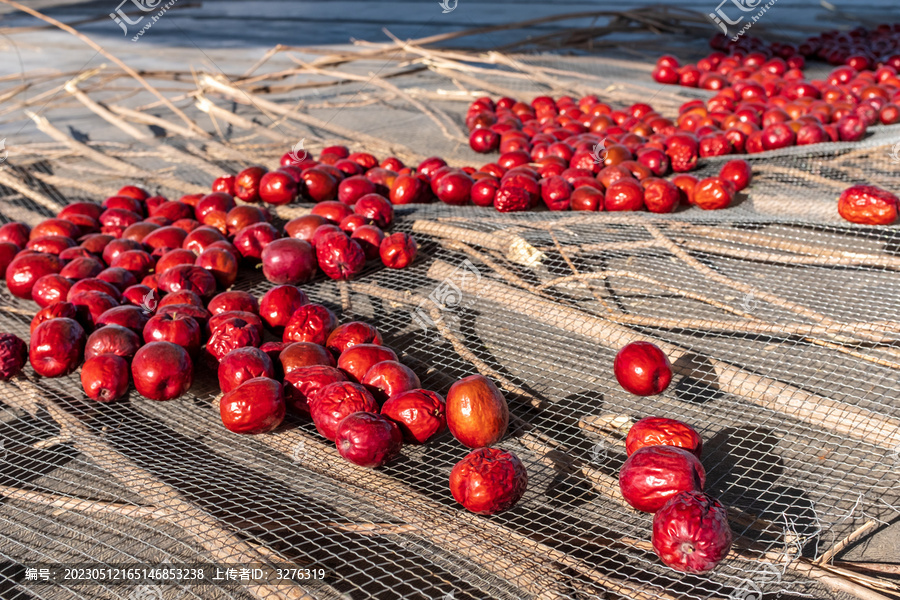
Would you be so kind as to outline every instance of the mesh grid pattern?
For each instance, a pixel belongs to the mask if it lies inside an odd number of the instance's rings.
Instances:
[[[876,182],[895,179],[886,147],[897,128],[881,128],[864,145],[873,151],[829,171],[839,158],[864,146],[832,144],[753,157],[756,181],[737,207],[714,213],[686,210],[670,215],[499,214],[491,210],[430,205],[398,209],[396,230],[416,232],[421,255],[410,269],[391,271],[371,267],[350,285],[351,310],[342,310],[340,285],[320,278],[303,288],[314,301],[323,302],[342,317],[372,322],[427,387],[444,394],[452,381],[478,370],[434,325],[425,329],[413,315],[422,302],[447,282],[435,265],[462,268],[469,259],[481,281],[437,307],[441,322],[476,359],[527,393],[506,392],[518,424],[499,446],[514,451],[528,468],[529,490],[515,509],[488,519],[464,513],[446,488],[450,468],[468,452],[448,434],[423,447],[405,446],[402,458],[377,472],[357,469],[342,461],[308,421],[291,421],[275,434],[242,437],[226,432],[211,404],[218,392],[214,373],[200,371],[188,396],[164,404],[141,399],[133,390],[126,400],[103,406],[85,401],[78,376],[33,381],[40,393],[82,424],[71,438],[46,409],[27,402],[27,388],[11,383],[0,386],[0,485],[97,502],[67,508],[9,497],[0,506],[0,596],[7,598],[123,598],[138,591],[98,584],[49,587],[23,581],[24,567],[40,563],[208,563],[190,514],[176,514],[146,500],[165,486],[253,548],[267,548],[285,562],[327,570],[327,578],[299,583],[312,598],[733,598],[751,585],[763,592],[838,598],[838,594],[795,572],[734,556],[708,577],[686,576],[665,568],[647,548],[651,518],[627,508],[602,491],[603,481],[614,480],[625,456],[621,436],[589,427],[601,417],[663,415],[690,422],[704,437],[707,489],[743,516],[731,521],[735,532],[766,550],[816,557],[869,519],[889,521],[900,504],[900,447],[824,427],[729,391],[716,377],[710,358],[806,393],[897,421],[897,332],[786,334],[790,326],[899,321],[898,236],[894,228],[860,228],[835,219],[836,187],[768,169],[774,165],[852,182],[854,167]],[[675,363],[679,374],[663,395],[640,399],[621,390],[611,373],[616,347],[590,330],[594,321],[611,322],[684,349],[695,366]],[[468,149],[439,136],[425,117],[390,99],[338,113],[334,122],[377,124],[365,130],[422,152],[475,162]],[[610,272],[606,279],[570,280],[539,289],[533,297],[582,315],[561,327],[528,306],[481,291],[532,288],[573,274]],[[245,585],[159,586],[136,598],[253,598]],[[34,305],[11,297],[3,286],[0,291],[2,329],[26,339]],[[712,280],[653,240],[649,223],[703,266],[754,291],[750,293]],[[4,187],[3,218],[34,221],[50,211]],[[38,171],[84,178],[85,162],[71,156],[54,162],[35,160],[17,172],[26,178]],[[512,235],[542,254],[539,262],[527,265],[501,243]],[[85,193],[27,180],[60,203],[80,200]],[[256,272],[246,272],[233,287],[260,295],[271,286]],[[529,64],[594,70],[585,59],[531,58]],[[636,316],[654,320],[704,320],[721,326],[665,326],[627,321]],[[207,186],[208,174],[180,164],[174,172],[181,180]],[[355,83],[327,93],[335,104],[358,99]],[[435,76],[415,76],[406,89],[443,89]],[[424,232],[437,223],[470,232],[455,239]],[[490,79],[507,88],[534,91],[533,80]],[[256,139],[255,151],[273,160],[285,150]],[[161,159],[131,158],[151,172],[172,166]],[[436,102],[462,127],[459,102]],[[103,465],[91,451],[98,439],[111,453]],[[617,66],[601,74],[617,82],[624,73]],[[707,161],[698,174],[714,173],[721,161]],[[864,253],[868,257],[839,261],[839,252]],[[753,332],[728,329],[734,321],[753,325]],[[818,317],[803,316],[785,306],[803,306]],[[303,133],[303,126],[285,124],[283,134]],[[897,439],[898,431],[882,428],[883,439]],[[171,145],[188,149],[189,141],[175,138]],[[251,107],[237,107],[238,114],[257,115]],[[212,159],[225,170],[240,166]],[[460,240],[477,253],[461,251]]]

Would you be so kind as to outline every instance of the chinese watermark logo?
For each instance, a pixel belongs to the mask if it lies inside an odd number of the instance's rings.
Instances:
[[[731,37],[732,41],[737,41],[768,9],[774,5],[777,0],[772,0],[761,6],[762,0],[721,0],[715,11],[708,14],[707,18],[720,29],[723,34]],[[737,14],[737,18],[733,19],[721,8],[730,2],[741,12],[728,11],[733,15]],[[738,31],[737,27],[744,21],[745,15],[751,18]],[[729,32],[729,27],[734,27],[734,33]],[[753,12],[758,11],[753,15],[741,14]]]
[[[293,461],[298,463],[302,462],[306,455],[307,451],[306,444],[304,440],[300,440],[294,447],[291,454]]]
[[[303,138],[296,144],[295,144],[289,154],[291,158],[293,164],[297,164],[305,161],[308,156],[308,152],[304,148],[305,138]]]
[[[759,305],[759,301],[757,297],[752,293],[748,293],[744,295],[741,301],[741,306],[746,313],[753,313]]]
[[[606,464],[609,459],[609,450],[607,442],[601,439],[591,448],[591,457],[590,461],[593,466],[602,466]]]
[[[745,579],[737,586],[727,598],[727,600],[762,600],[763,597],[761,589],[752,581],[748,579]]]
[[[150,584],[143,584],[138,586],[127,596],[127,600],[163,600],[162,591],[160,585]]]
[[[782,574],[775,565],[767,563],[758,563],[758,568],[751,569],[744,572],[748,577],[742,579],[727,598],[727,600],[763,600],[763,593],[760,585],[779,584],[782,582]]]
[[[900,141],[893,145],[890,156],[892,162],[896,164],[900,164]],[[4,141],[0,141],[0,146],[2,143]],[[5,155],[3,158],[5,159]]]
[[[148,315],[152,314],[156,310],[158,302],[155,297],[155,290],[152,289],[144,295],[141,301],[140,306],[144,313]]]
[[[603,164],[607,156],[607,150],[605,144],[607,138],[602,138],[598,143],[593,146],[591,153],[593,160],[595,164]]]
[[[141,28],[131,39],[132,43],[136,41],[175,4],[178,0],[169,0],[165,5],[161,6],[163,0],[122,0],[114,12],[109,14],[110,18],[120,27],[125,35],[129,35],[129,27],[139,25],[144,21],[145,17],[149,17],[150,21],[145,23]],[[129,3],[143,13],[139,15],[134,19],[124,12],[123,7]],[[158,11],[153,15],[148,14],[154,11]]]
[[[474,304],[474,299],[470,299],[464,303],[465,295],[456,281],[464,285],[469,277],[474,277],[475,286],[480,282],[482,275],[478,268],[469,260],[465,259],[459,267],[433,290],[426,300],[422,302],[410,313],[414,321],[419,324],[423,331],[427,333],[436,324],[425,305],[428,301],[442,311],[453,311],[460,307],[467,308]]]
[[[456,9],[458,4],[458,0],[452,0],[452,5],[449,0],[442,0],[439,4],[443,10],[442,11],[443,15],[449,13]]]

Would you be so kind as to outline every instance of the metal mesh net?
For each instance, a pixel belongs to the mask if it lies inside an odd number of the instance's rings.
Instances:
[[[214,372],[200,372],[188,396],[160,404],[131,394],[107,406],[85,400],[77,374],[57,379],[22,378],[0,386],[0,595],[4,598],[512,598],[756,598],[781,591],[797,597],[842,597],[810,563],[868,521],[887,522],[900,506],[897,352],[899,236],[891,227],[858,227],[839,221],[834,204],[842,186],[856,180],[897,184],[889,147],[896,128],[879,128],[863,144],[830,144],[753,156],[754,184],[732,209],[708,213],[691,208],[670,215],[547,213],[504,215],[485,209],[431,205],[399,208],[396,229],[415,233],[421,254],[411,268],[395,271],[372,267],[346,287],[320,277],[303,290],[347,319],[372,322],[427,387],[443,394],[455,379],[480,371],[502,384],[514,415],[511,432],[498,446],[515,452],[528,468],[529,490],[515,509],[489,518],[469,514],[454,502],[446,486],[450,468],[468,452],[448,434],[422,447],[405,446],[401,459],[374,472],[344,462],[308,421],[290,420],[276,433],[242,437],[225,431],[211,403],[218,393]],[[357,82],[267,95],[270,101],[303,106],[303,114],[383,140],[384,147],[356,147],[383,157],[386,147],[400,144],[418,156],[442,155],[453,164],[480,162],[453,134],[467,101],[478,93],[594,93],[621,105],[641,99],[670,112],[697,91],[653,87],[637,61],[518,56],[518,66],[477,73],[444,73],[439,56],[428,70],[392,80],[408,94],[429,100],[435,119],[411,106],[398,95]],[[647,415],[666,415],[692,424],[704,436],[707,489],[728,505],[738,550],[710,576],[682,575],[662,566],[648,546],[651,517],[628,508],[617,495],[615,478],[624,458],[622,425]],[[35,223],[61,206],[134,181],[60,140],[30,145],[4,170],[2,218]],[[93,581],[48,585],[26,580],[26,569],[40,565],[211,564],[247,566],[266,561],[311,570],[294,584],[272,587],[248,582],[123,585]],[[257,102],[230,104],[206,90],[215,103],[256,123],[248,130],[217,121],[229,147],[272,163],[300,136],[323,146],[333,133],[286,116],[273,125]],[[626,393],[612,377],[612,357],[625,340],[656,339],[674,358],[676,376],[666,393],[643,399]],[[177,197],[173,179],[206,187],[213,170],[165,156],[151,142],[117,139],[115,130],[107,143],[91,142],[89,147],[154,174],[143,183]],[[245,166],[199,140],[171,134],[165,143],[226,172]],[[12,297],[1,288],[0,328],[26,339],[34,305]],[[271,286],[255,271],[243,273],[234,287],[260,295]],[[90,96],[118,104],[116,93],[97,86]],[[373,63],[356,61],[347,72],[370,73]],[[717,171],[718,160],[703,162],[699,175]],[[275,211],[283,220],[304,210],[292,207]],[[261,129],[281,135],[287,143],[273,142]]]

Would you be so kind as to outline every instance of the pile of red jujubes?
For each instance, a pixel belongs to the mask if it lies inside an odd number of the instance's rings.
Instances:
[[[646,210],[658,213],[672,212],[681,204],[692,204],[704,209],[720,209],[728,207],[736,194],[749,185],[753,174],[748,162],[737,159],[724,164],[718,176],[700,179],[686,173],[696,168],[699,158],[733,153],[734,144],[743,142],[721,134],[713,135],[713,126],[698,132],[680,128],[644,103],[635,104],[624,110],[615,110],[595,96],[586,96],[578,100],[564,96],[557,100],[542,95],[528,104],[507,97],[495,101],[485,97],[477,99],[469,106],[466,121],[470,131],[470,146],[480,153],[501,151],[497,161],[483,166],[471,175],[471,199],[474,204],[493,207],[502,212],[527,210],[543,203],[549,210],[624,211]],[[679,174],[669,181],[663,177],[674,171]]]
[[[658,82],[718,91],[705,105],[701,101],[685,104],[677,123],[680,128],[693,131],[707,124],[738,138],[735,129],[745,134],[743,150],[753,153],[790,146],[833,141],[857,141],[863,137],[868,127],[877,123],[892,124],[900,122],[900,79],[897,75],[900,64],[900,27],[884,26],[872,33],[862,29],[847,34],[826,32],[798,46],[778,43],[766,44],[754,38],[721,45],[716,37],[711,44],[718,49],[696,63],[682,66],[676,58],[668,55],[659,58],[653,76]],[[821,58],[837,66],[825,79],[807,80],[804,75],[805,56]]]
[[[714,498],[703,492],[707,475],[700,461],[702,450],[702,438],[691,426],[677,420],[661,417],[647,417],[634,424],[628,432],[625,443],[628,457],[620,470],[619,479],[620,490],[626,502],[637,510],[654,514],[651,540],[655,552],[667,566],[683,572],[702,573],[713,569],[729,554],[732,538],[725,508]],[[665,354],[656,345],[646,342],[634,342],[623,347],[616,355],[613,372],[621,386],[629,392],[642,396],[658,394],[665,390],[671,380],[671,367]]]
[[[380,256],[387,267],[403,268],[415,258],[416,242],[401,232],[384,237],[380,227],[389,227],[394,214],[389,202],[359,202],[341,206],[358,218],[355,232],[372,231],[371,243],[364,237],[353,239],[335,224],[346,220],[332,212],[316,215],[311,235],[294,229],[294,220],[285,227],[286,238],[269,222],[269,211],[254,205],[237,205],[233,196],[223,192],[186,196],[174,202],[135,186],[126,186],[100,204],[76,201],[32,228],[20,222],[0,226],[0,267],[11,295],[35,301],[40,308],[31,325],[30,361],[37,374],[48,378],[70,374],[87,358],[81,377],[88,397],[108,401],[124,395],[129,383],[128,360],[139,392],[150,399],[173,399],[190,387],[194,362],[199,356],[216,364],[233,348],[260,345],[263,329],[256,298],[243,291],[223,291],[234,283],[242,266],[260,265],[269,282],[293,284],[309,281],[320,268],[333,278],[346,279],[358,273],[367,256]],[[21,345],[7,338],[0,340],[0,378],[20,370]],[[293,297],[292,309],[306,303]]]
[[[280,425],[287,412],[311,419],[322,436],[335,443],[342,457],[365,468],[381,466],[399,455],[403,443],[423,444],[447,428],[445,400],[435,392],[423,389],[415,372],[400,362],[392,349],[384,345],[379,330],[361,320],[338,324],[336,317],[326,306],[309,302],[305,294],[296,286],[282,285],[269,290],[260,300],[253,317],[282,340],[222,349],[218,362],[218,377],[223,396],[220,401],[221,417],[226,428],[236,433],[253,434],[270,432]]]
[[[350,153],[345,146],[334,146],[323,149],[319,162],[306,155],[301,158],[289,152],[282,158],[280,167],[272,172],[261,166],[251,166],[237,174],[217,178],[212,185],[213,193],[203,197],[203,214],[198,211],[197,218],[202,224],[224,230],[231,230],[230,218],[235,208],[235,198],[251,204],[285,205],[299,200],[317,203],[310,214],[292,220],[284,226],[285,239],[270,225],[259,223],[240,238],[248,238],[251,245],[261,247],[259,252],[266,278],[275,283],[301,283],[311,279],[318,266],[331,279],[351,279],[361,272],[367,260],[378,259],[389,268],[406,268],[414,259],[418,250],[414,238],[404,233],[385,234],[384,230],[390,227],[394,218],[393,206],[386,196],[391,184],[399,174],[390,168],[403,169],[402,163],[394,158],[384,161],[385,167],[379,167],[376,157],[366,153]],[[245,212],[266,215],[265,209],[243,205],[238,208]],[[265,256],[261,250],[273,242]]]
[[[735,42],[718,35],[709,43],[716,50],[696,63],[682,66],[674,56],[659,57],[653,77],[658,82],[718,91],[708,102],[692,101],[682,106],[677,126],[698,136],[698,142],[718,145],[723,153],[738,152],[756,153],[768,150],[825,142],[859,141],[870,126],[880,123],[887,125],[900,123],[900,24],[882,25],[871,31],[859,28],[847,33],[831,31],[810,38],[798,46],[775,42],[768,45],[756,38],[742,37]],[[871,186],[852,186],[842,194],[838,203],[838,212],[846,220],[860,224],[885,225],[893,223],[897,216],[897,196],[887,191]],[[825,79],[806,80],[803,73],[806,58],[815,58],[836,66]],[[723,137],[732,144],[720,144]]]
[[[220,192],[176,202],[151,197],[142,189],[128,185],[101,205],[83,202],[68,205],[57,216],[31,228],[19,222],[0,226],[0,266],[12,295],[34,301],[41,308],[32,320],[30,344],[11,334],[0,334],[0,381],[12,378],[29,360],[36,375],[52,378],[71,374],[81,367],[80,378],[86,396],[108,403],[124,396],[132,383],[139,394],[157,402],[175,399],[191,389],[198,364],[216,370],[221,391],[220,412],[224,427],[236,433],[255,434],[273,431],[289,412],[311,418],[320,434],[335,443],[341,456],[358,465],[375,468],[398,456],[404,442],[422,444],[447,428],[474,451],[455,467],[450,484],[453,495],[470,510],[489,515],[514,505],[526,489],[525,469],[515,454],[488,447],[503,438],[508,422],[507,402],[492,383],[479,375],[464,379],[450,388],[447,404],[438,393],[421,388],[420,380],[383,342],[377,328],[358,320],[339,325],[336,316],[326,306],[314,303],[293,282],[309,280],[319,264],[326,271],[334,266],[322,257],[323,246],[340,255],[336,235],[355,244],[340,228],[304,217],[303,228],[312,220],[312,244],[301,237],[282,237],[269,223],[266,210],[250,205],[235,206],[232,196]],[[281,282],[258,299],[246,291],[228,290],[237,277],[239,264],[260,262],[269,281]],[[381,226],[390,226],[391,204],[359,199],[354,204],[355,214],[369,220],[368,206],[376,206]],[[382,259],[390,266],[406,266],[416,249],[395,251],[381,242]],[[221,230],[209,214],[223,213]],[[296,220],[285,227],[290,236]]]

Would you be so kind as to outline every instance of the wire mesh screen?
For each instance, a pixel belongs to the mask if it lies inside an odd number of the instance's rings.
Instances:
[[[291,418],[275,433],[242,437],[223,429],[216,407],[216,373],[200,369],[188,395],[166,403],[146,400],[133,391],[118,403],[98,404],[85,399],[77,373],[53,380],[28,376],[0,386],[0,595],[4,598],[466,598],[749,598],[782,592],[791,597],[846,597],[814,560],[865,523],[890,521],[900,505],[900,417],[897,406],[900,239],[893,227],[853,227],[836,217],[836,197],[849,181],[897,182],[888,146],[897,129],[882,128],[861,144],[831,144],[754,156],[754,184],[732,209],[712,212],[685,209],[670,215],[547,213],[504,215],[485,209],[428,205],[398,208],[396,229],[416,235],[421,254],[408,270],[370,268],[346,287],[321,277],[303,287],[312,300],[326,304],[344,320],[372,322],[426,387],[442,393],[459,377],[481,372],[503,387],[514,417],[502,447],[518,454],[528,470],[528,492],[515,508],[494,517],[473,516],[453,501],[447,486],[450,469],[469,452],[448,433],[424,446],[405,446],[402,457],[380,470],[366,470],[344,461],[309,421]],[[392,148],[410,158],[439,154],[459,164],[478,161],[451,130],[461,127],[465,101],[482,91],[601,93],[622,104],[657,92],[652,104],[671,108],[693,93],[625,81],[625,66],[580,58],[518,57],[524,69],[478,75],[483,86],[453,100],[449,83],[478,88],[441,72],[441,64],[397,82],[408,95],[431,98],[432,116],[403,104],[396,93],[372,94],[364,84],[350,82],[312,92],[266,90],[270,101],[291,106],[299,100],[304,114],[370,135],[360,149],[380,155]],[[617,491],[616,475],[625,457],[623,433],[631,422],[653,414],[690,422],[703,436],[707,489],[726,504],[737,542],[731,557],[709,576],[683,575],[661,565],[648,544],[652,517],[628,508]],[[173,159],[149,141],[91,141],[88,147],[144,170],[130,178],[62,140],[29,145],[5,171],[2,217],[34,223],[68,202],[92,199],[135,180],[175,196],[245,164],[203,140],[171,134],[163,143],[203,162]],[[247,579],[120,586],[96,578],[51,585],[27,578],[29,568],[97,564],[251,568],[266,563],[292,568],[293,583],[275,586]],[[216,121],[230,148],[272,164],[300,136],[324,146],[333,132],[287,116],[272,126],[257,102],[232,105],[205,89],[219,106],[252,121],[247,129]],[[611,369],[617,348],[634,339],[654,340],[672,357],[676,375],[666,393],[646,399],[628,394],[616,382]],[[26,339],[35,305],[14,298],[2,286],[0,328]],[[234,287],[260,296],[272,286],[254,269],[242,273]],[[98,86],[90,95],[115,104],[115,93]],[[277,208],[281,222],[309,207]],[[718,170],[717,160],[703,162],[699,175]],[[261,129],[281,135],[287,143],[273,142]],[[372,66],[362,61],[349,69],[364,73]],[[210,111],[191,108],[199,123]]]

